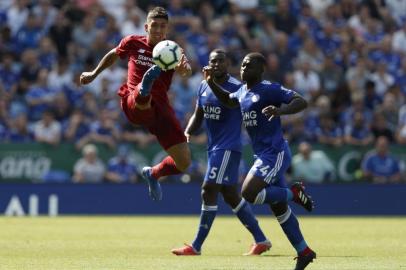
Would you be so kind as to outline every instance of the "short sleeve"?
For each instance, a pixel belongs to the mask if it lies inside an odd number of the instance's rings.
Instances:
[[[116,54],[122,59],[127,57],[131,46],[131,40],[132,42],[131,36],[126,36],[121,40],[119,44],[116,48]]]
[[[276,100],[278,100],[282,103],[286,103],[285,104],[289,103],[292,99],[295,93],[296,92],[292,90],[287,88],[279,84],[276,84],[275,89],[276,87],[277,91],[275,91],[277,96]]]
[[[204,81],[202,81],[199,86],[196,93],[197,95],[196,102],[198,106],[198,107],[202,107],[202,102],[201,97],[203,93],[204,89],[204,85],[205,85]]]

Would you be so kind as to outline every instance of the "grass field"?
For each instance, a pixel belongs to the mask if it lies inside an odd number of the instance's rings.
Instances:
[[[248,269],[257,270],[274,270],[293,269],[295,253],[274,218],[259,217],[261,226],[274,244],[270,252],[258,257],[247,257],[241,256],[249,247],[252,240],[250,236],[234,217],[220,217],[216,219],[211,232],[203,248],[203,255],[195,257],[176,257],[170,253],[170,249],[191,241],[195,233],[198,217],[147,217],[102,217],[12,218],[0,217],[0,269],[27,269],[34,270],[63,269],[110,269],[171,270],[183,269],[188,270],[243,270]],[[350,218],[322,217],[324,218],[300,218],[301,226],[307,241],[318,254],[317,260],[306,269],[368,270],[375,269],[406,270],[406,218],[384,218],[380,217]]]

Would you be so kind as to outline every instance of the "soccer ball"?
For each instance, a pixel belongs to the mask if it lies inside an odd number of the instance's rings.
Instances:
[[[179,62],[181,58],[181,48],[176,42],[169,40],[165,40],[160,42],[154,47],[152,54],[153,60],[155,64],[159,66],[162,70],[170,70],[176,67]]]

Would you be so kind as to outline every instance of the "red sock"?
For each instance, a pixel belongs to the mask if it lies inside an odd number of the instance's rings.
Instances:
[[[152,167],[152,171],[151,176],[156,179],[158,179],[163,176],[173,175],[175,174],[179,174],[182,172],[178,170],[172,157],[168,156],[166,158],[162,160],[162,162]]]
[[[311,249],[308,247],[306,247],[303,251],[299,253],[299,256],[305,256],[311,252]]]
[[[151,95],[143,96],[139,94],[138,94],[135,99],[135,101],[137,104],[144,105],[148,103],[151,98]]]

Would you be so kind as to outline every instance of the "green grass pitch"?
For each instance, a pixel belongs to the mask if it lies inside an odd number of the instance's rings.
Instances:
[[[283,270],[293,269],[295,252],[284,235],[275,218],[260,216],[259,221],[267,236],[272,240],[273,248],[261,256],[244,258],[241,254],[247,251],[252,241],[251,237],[235,217],[228,217],[219,216],[215,221],[210,234],[203,248],[203,256],[189,257],[176,257],[170,253],[170,249],[181,246],[184,242],[190,243],[194,236],[198,221],[198,216],[162,216],[158,217],[152,216],[120,217],[101,217],[14,218],[0,217],[0,269],[22,269],[37,270],[60,269],[106,269],[175,270],[179,269],[192,270]],[[319,256],[306,270],[327,269],[352,270],[375,269],[406,270],[406,217],[369,217],[365,218],[325,217],[298,218],[306,240]]]

